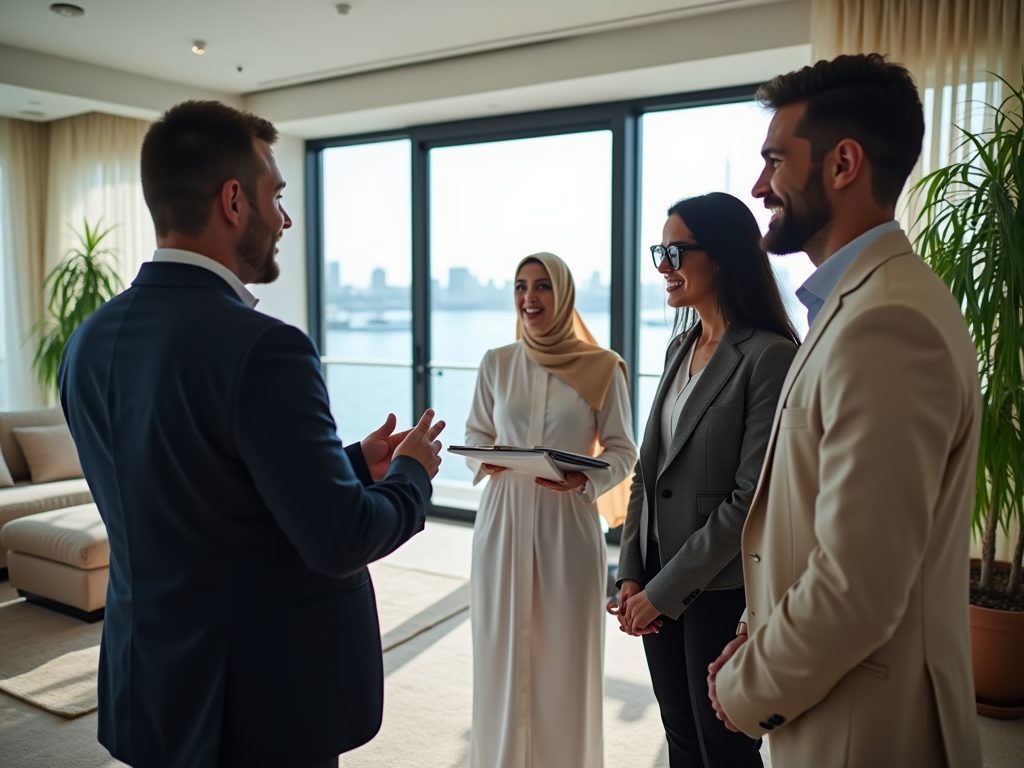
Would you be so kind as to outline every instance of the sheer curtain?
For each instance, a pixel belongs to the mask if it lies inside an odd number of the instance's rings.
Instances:
[[[975,132],[986,127],[981,104],[999,104],[1004,91],[998,77],[1019,86],[1024,62],[1024,4],[1019,0],[812,0],[812,50],[814,60],[830,59],[840,54],[878,52],[906,66],[913,74],[921,92],[927,125],[922,156],[908,183],[908,188],[929,172],[961,159],[960,146],[962,134],[953,127],[959,125]],[[914,220],[915,210],[904,202],[900,209],[905,226]]]
[[[104,243],[118,255],[119,273],[127,286],[135,276],[142,262],[151,258],[156,245],[152,222],[142,194],[140,171],[140,150],[149,122],[97,113],[91,113],[52,122],[47,191],[45,254],[46,271],[52,269],[68,249],[78,244],[73,231],[81,231],[84,219],[93,225],[101,218],[104,228],[114,227]]]
[[[2,182],[2,248],[3,256],[2,305],[3,309],[0,395],[8,408],[26,409],[46,403],[52,396],[40,389],[30,368],[35,342],[28,339],[32,326],[44,316],[44,278],[70,248],[78,244],[73,230],[82,231],[83,220],[113,228],[105,243],[118,255],[118,270],[126,285],[134,278],[141,263],[151,257],[155,244],[152,222],[142,196],[139,165],[142,140],[150,123],[96,112],[46,123],[0,118],[0,178]]]
[[[830,59],[840,54],[877,52],[905,65],[915,75],[925,109],[926,129],[922,156],[910,179],[908,188],[927,173],[962,159],[960,126],[975,132],[989,127],[982,113],[982,104],[1000,104],[1004,90],[998,76],[1015,86],[1020,86],[1024,59],[1024,4],[1019,0],[812,0],[812,48],[814,60]],[[1020,525],[1014,520],[1006,537],[1001,531],[997,543],[997,558],[1010,561]],[[899,207],[905,228],[916,218],[915,208],[906,201]],[[980,556],[980,544],[976,544],[971,555]]]
[[[27,339],[30,328],[42,316],[42,286],[46,270],[44,255],[46,193],[50,130],[50,124],[0,118],[0,172],[2,176],[2,251],[3,278],[2,282],[3,332],[1,339],[3,364],[0,368],[5,408],[29,408],[44,404],[46,396],[37,385],[31,370],[33,347]]]

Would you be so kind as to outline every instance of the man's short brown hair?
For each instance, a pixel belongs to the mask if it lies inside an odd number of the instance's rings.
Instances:
[[[212,203],[227,180],[236,179],[251,202],[256,205],[258,178],[268,169],[252,143],[258,138],[272,145],[278,137],[277,129],[267,120],[216,101],[185,101],[169,109],[148,131],[142,145],[141,170],[143,193],[152,216],[158,238],[165,236],[172,230],[194,238],[200,236],[209,222]]]
[[[894,205],[920,154],[924,131],[923,109],[915,83],[909,71],[899,64],[888,62],[879,54],[841,55],[831,61],[824,60],[790,73],[778,76],[758,89],[757,98],[762,104],[776,111],[790,104],[806,102],[806,111],[796,130],[796,135],[810,140],[813,160],[816,164],[843,139],[853,139],[861,145],[871,167],[873,196],[881,204]]]

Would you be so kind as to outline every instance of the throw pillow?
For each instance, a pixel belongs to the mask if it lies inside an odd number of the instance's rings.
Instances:
[[[14,486],[14,481],[10,471],[4,459],[2,452],[0,452],[0,488],[9,487]]]
[[[13,428],[22,428],[48,426],[64,424],[65,420],[60,406],[33,410],[0,412],[0,451],[3,455],[7,467],[14,482],[30,479],[30,471],[23,454],[13,433]]]
[[[14,428],[13,432],[29,467],[32,483],[41,483],[74,478],[82,478],[84,475],[70,430],[66,424],[51,426]]]

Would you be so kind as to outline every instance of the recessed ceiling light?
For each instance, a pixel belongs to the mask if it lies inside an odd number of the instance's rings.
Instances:
[[[335,7],[339,15],[348,15],[352,8],[351,4],[345,3],[339,3]]]
[[[199,55],[205,54],[206,50],[206,45],[205,41],[197,40],[193,43],[191,50],[194,54]]]
[[[40,111],[32,110],[24,110],[20,112],[20,115],[25,117],[37,119],[45,117],[45,113]]]
[[[48,7],[51,11],[60,16],[70,18],[84,16],[85,10],[81,7],[76,5],[65,3],[53,3]]]
[[[28,104],[32,105],[37,106],[42,104],[42,101],[38,100],[28,100]]]

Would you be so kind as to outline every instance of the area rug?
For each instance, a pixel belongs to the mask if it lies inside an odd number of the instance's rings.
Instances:
[[[97,708],[96,681],[102,623],[89,624],[23,601],[16,601],[0,606],[0,690],[49,712],[70,719],[92,712]]]
[[[51,713],[70,719],[92,712],[97,708],[96,682],[102,623],[89,624],[19,600],[0,606],[0,690]],[[377,563],[371,566],[380,617],[383,650],[389,651],[468,608],[468,582],[460,578]]]

